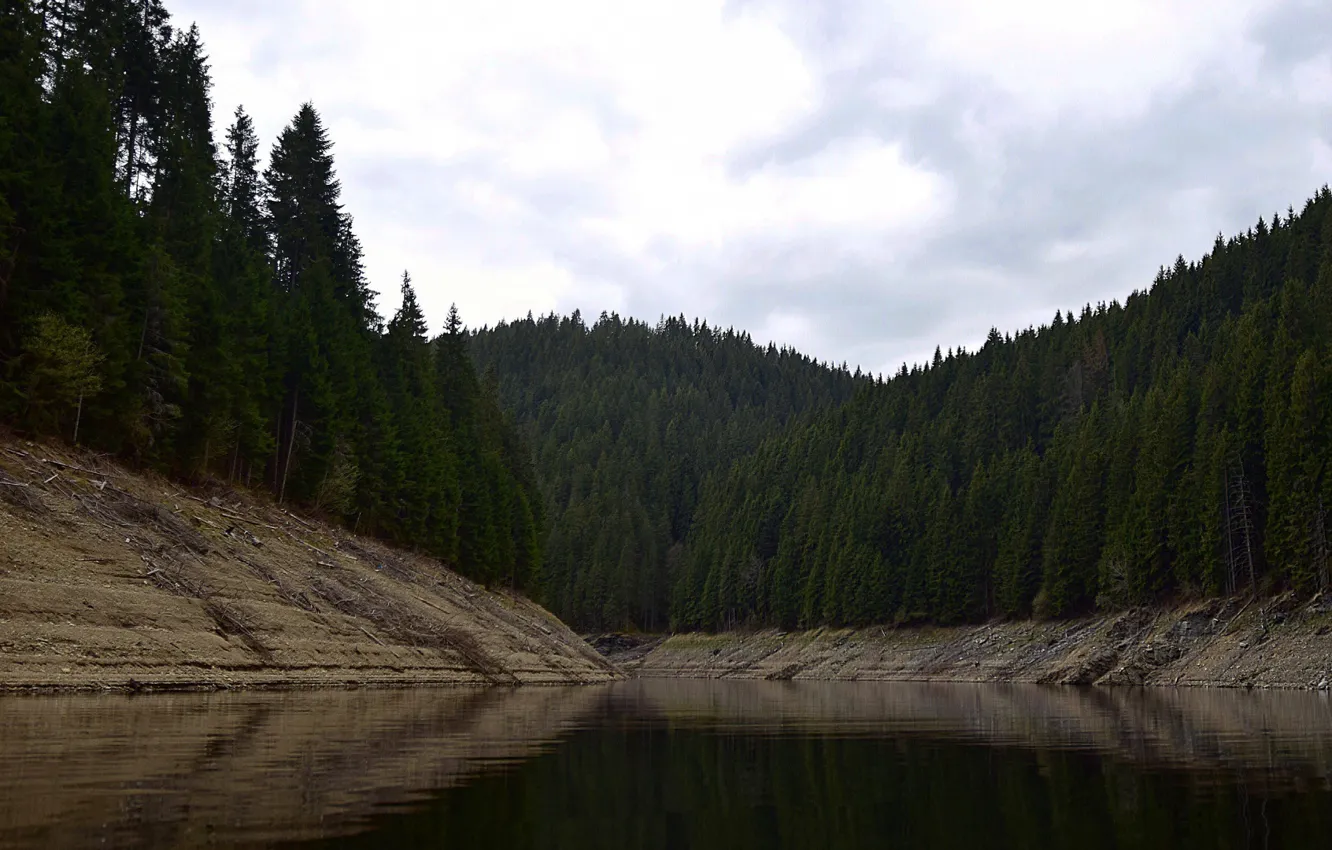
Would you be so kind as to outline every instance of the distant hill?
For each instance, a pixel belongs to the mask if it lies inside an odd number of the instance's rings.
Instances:
[[[848,401],[856,385],[869,382],[843,370],[829,367],[787,348],[757,346],[748,335],[669,317],[655,326],[606,314],[589,328],[576,313],[563,319],[552,316],[504,324],[473,334],[471,356],[534,447],[548,529],[542,579],[545,602],[565,620],[588,630],[634,626],[656,630],[667,626],[670,589],[677,579],[683,543],[693,525],[702,482],[713,470],[723,470],[804,415]]]

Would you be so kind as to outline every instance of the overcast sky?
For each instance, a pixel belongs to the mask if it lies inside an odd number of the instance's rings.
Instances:
[[[589,321],[605,309],[647,320],[679,312],[876,372],[927,358],[937,346],[978,346],[992,325],[1008,331],[1049,321],[1056,309],[1127,296],[1178,255],[1199,258],[1219,231],[1230,235],[1305,199],[1332,177],[1332,4],[1324,0],[830,0],[377,0],[167,0],[178,24],[198,21],[211,57],[219,134],[239,103],[255,118],[265,150],[305,99],[314,102],[329,127],[344,191],[384,313],[394,310],[401,270],[410,270],[434,329],[454,301],[470,326],[577,307]]]

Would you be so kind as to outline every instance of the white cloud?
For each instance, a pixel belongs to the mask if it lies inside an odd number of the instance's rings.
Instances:
[[[815,91],[800,54],[775,25],[754,16],[726,14],[720,3],[697,0],[648,3],[590,2],[559,4],[520,2],[446,3],[320,1],[292,4],[276,14],[242,18],[223,7],[198,0],[181,4],[181,15],[202,17],[217,81],[216,98],[225,111],[242,100],[270,139],[301,100],[312,99],[326,117],[344,175],[365,161],[388,158],[443,163],[480,156],[508,178],[581,180],[611,195],[612,210],[599,221],[563,221],[564,228],[615,231],[621,243],[641,246],[658,239],[723,239],[737,229],[760,227],[773,205],[800,201],[774,179],[757,180],[758,200],[724,175],[723,159],[736,144],[777,131],[811,107]],[[347,180],[344,196],[360,222],[369,270],[381,288],[405,258],[390,251],[386,227],[429,233],[432,223],[404,218],[367,225],[369,217],[393,217],[393,208],[367,210],[370,190]],[[496,227],[521,226],[532,205],[483,175],[430,189]],[[486,270],[476,265],[469,280],[489,294],[473,298],[480,322],[512,315],[517,293],[534,288],[521,284],[523,264],[489,266],[495,277],[481,286]],[[468,258],[465,245],[449,244],[445,254],[412,253],[419,281],[437,279]],[[794,192],[818,191],[818,184],[805,179]],[[562,293],[578,292],[577,284],[557,288]]]
[[[903,161],[899,147],[862,137],[838,140],[814,156],[789,166],[768,165],[739,178],[729,177],[721,161],[696,162],[693,168],[666,169],[649,164],[629,169],[621,205],[613,218],[600,223],[600,229],[629,250],[644,250],[652,240],[666,239],[689,248],[722,250],[739,240],[762,239],[793,240],[817,236],[839,242],[871,234],[879,238],[897,232],[904,234],[943,213],[947,204],[946,182]]]
[[[1089,0],[1073,3],[1062,0],[1031,0],[1021,3],[995,3],[982,0],[948,0],[921,5],[933,14],[922,17],[928,54],[938,62],[993,79],[1007,92],[1040,108],[1078,106],[1094,111],[1144,107],[1148,99],[1162,90],[1178,90],[1188,83],[1197,68],[1242,46],[1252,13],[1271,4],[1264,0]]]
[[[1255,16],[1277,4],[1274,0],[1024,0],[1009,3],[990,0],[953,0],[866,2],[862,0],[808,4],[769,0],[787,13],[782,17],[789,32],[825,39],[827,26],[819,27],[819,18],[835,18],[835,37],[820,50],[825,70],[852,71],[882,60],[885,55],[898,57],[919,80],[935,77],[992,84],[1006,99],[1003,117],[1017,122],[1051,118],[1068,109],[1093,114],[1122,114],[1147,108],[1153,97],[1186,87],[1200,68],[1216,62],[1232,63],[1245,48],[1247,33]]]
[[[451,0],[437,4],[415,0],[168,0],[179,21],[198,20],[213,63],[219,124],[243,102],[267,145],[305,99],[316,103],[327,123],[372,280],[392,310],[398,274],[406,267],[436,328],[453,300],[473,325],[550,310],[631,310],[644,319],[681,312],[751,329],[756,338],[806,345],[819,358],[886,368],[940,345],[977,344],[992,323],[1011,330],[1069,307],[1147,285],[1154,266],[1306,194],[1326,179],[1329,146],[1307,114],[1328,104],[1329,54],[1306,57],[1278,76],[1265,71],[1254,24],[1277,11],[1314,15],[1296,0],[931,0],[633,0]],[[1187,140],[1156,131],[1206,83],[1228,94],[1199,108]],[[1233,143],[1239,130],[1254,134],[1251,146]],[[782,153],[781,141],[805,140]]]
[[[1300,102],[1315,106],[1323,106],[1332,105],[1332,54],[1325,53],[1297,65],[1292,71],[1291,82],[1296,96]]]

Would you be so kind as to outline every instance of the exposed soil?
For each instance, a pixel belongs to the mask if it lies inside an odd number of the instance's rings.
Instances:
[[[0,439],[0,689],[129,689],[473,683],[492,684],[600,682],[620,677],[618,671],[552,615],[518,594],[481,588],[427,558],[395,550],[321,522],[299,517],[260,497],[220,486],[188,489],[160,477],[134,473],[103,459],[50,446]]]
[[[798,633],[767,631],[713,635],[689,634],[671,636],[640,657],[622,664],[625,671],[643,677],[733,678],[779,680],[872,680],[1127,685],[1157,685],[1328,689],[1332,665],[1332,599],[1321,595],[1311,600],[1288,595],[1262,600],[1214,600],[1171,610],[1134,610],[1118,614],[1060,622],[1002,622],[973,627],[841,630],[827,629]]]

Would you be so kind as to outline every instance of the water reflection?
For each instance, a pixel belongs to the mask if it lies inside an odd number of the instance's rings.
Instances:
[[[1326,697],[1301,693],[1043,688],[1031,686],[669,681],[644,680],[599,687],[0,699],[0,846],[250,846],[305,842],[359,846],[632,847],[1015,846],[1326,846],[1332,829],[1332,706]]]
[[[480,770],[509,766],[546,748],[603,697],[590,688],[351,690],[347,691],[198,695],[25,697],[0,700],[0,846],[66,847],[109,846],[219,846],[241,841],[257,844],[337,834],[356,829],[369,814],[412,804],[428,792],[453,787]]]
[[[1287,691],[1250,692],[1221,689],[1109,689],[980,684],[747,682],[720,683],[700,680],[637,680],[610,688],[611,714],[644,722],[661,722],[750,734],[815,734],[847,737],[914,735],[1030,748],[1095,751],[1143,767],[1172,765],[1193,770],[1241,772],[1251,781],[1312,781],[1332,788],[1332,703],[1327,694]]]

